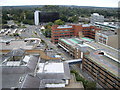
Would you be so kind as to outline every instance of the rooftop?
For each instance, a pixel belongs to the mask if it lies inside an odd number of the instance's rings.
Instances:
[[[87,38],[83,37],[85,38],[78,39],[80,38],[74,38],[64,39],[60,39],[60,40],[69,45],[73,48],[75,48],[81,50],[83,52],[87,52],[87,50],[88,46],[83,43],[86,42],[90,42],[94,40]],[[69,50],[65,48],[65,47],[58,43],[59,45],[69,52]]]
[[[38,68],[37,75],[38,75],[42,78],[49,79],[70,79],[70,74],[69,65],[66,63],[40,63],[39,66],[39,70]]]
[[[94,13],[91,15],[99,16],[99,14],[98,13]]]
[[[20,82],[20,78],[24,77],[22,78],[24,78],[25,74],[15,74],[11,73],[13,74],[2,74],[2,88],[6,88],[17,87],[15,88],[19,87]]]
[[[20,48],[18,49],[14,49],[6,54],[6,56],[12,57],[13,56],[23,56],[25,54],[25,50]]]
[[[40,83],[41,79],[38,77],[31,74],[27,74],[25,77],[25,78],[21,86],[21,88],[39,88],[40,87]]]
[[[38,73],[64,73],[63,63],[52,63],[44,64],[46,63],[41,63],[39,64],[40,70],[39,68]],[[44,70],[43,71],[43,69],[44,69]]]
[[[0,48],[2,50],[9,50],[21,48],[24,49],[32,49],[33,47],[33,45],[29,44],[31,43],[26,42],[23,40],[13,40],[7,43],[6,41],[6,43],[2,43],[0,41],[0,45],[1,44],[2,48]]]
[[[90,27],[92,25],[90,24],[82,24],[82,27]]]
[[[57,27],[58,29],[67,28],[72,28],[72,26],[68,25],[61,25]]]
[[[92,43],[87,43],[85,44],[89,46],[88,51],[91,53],[89,55],[85,55],[95,62],[101,66],[106,69],[110,72],[114,74],[114,75],[118,77],[118,72],[119,74],[120,69],[119,65],[120,63],[118,58],[120,58],[120,52],[117,50],[108,46],[98,43],[94,42],[90,42]],[[99,52],[103,52],[105,54],[103,55],[99,54]]]
[[[0,67],[2,67],[2,77],[3,75],[2,80],[2,84],[3,82],[2,87],[5,88],[9,88],[14,87],[19,88],[22,81],[25,80],[25,76],[30,73],[33,73],[34,72],[38,62],[39,58],[39,56],[34,55],[30,57],[29,60],[26,65],[13,66],[9,66],[5,65],[7,66],[3,65],[5,66],[1,66]],[[12,62],[15,64],[15,63],[13,60]],[[32,79],[26,81],[26,82],[31,80]]]
[[[115,29],[119,28],[118,24],[114,24],[113,22],[105,22],[103,23],[97,22],[94,23],[101,26],[112,28]]]
[[[115,76],[119,77],[120,69],[119,65],[120,63],[119,63],[115,61],[109,57],[105,55],[101,55],[97,53],[101,52],[101,50],[96,51],[98,50],[89,49],[90,53],[89,55],[84,55],[89,58],[91,59],[89,60],[91,60],[104,68],[108,71],[115,75]]]
[[[81,45],[83,41],[77,38],[67,38],[69,39],[65,38],[67,39],[60,39],[60,40],[69,45],[73,46],[73,45],[81,43]]]
[[[81,38],[82,40],[92,42],[90,41],[94,41],[94,40],[86,37]]]
[[[91,43],[86,43],[84,44],[94,49],[95,50],[99,49],[103,51],[103,53],[104,51],[106,55],[110,57],[114,60],[120,62],[118,61],[120,57],[120,51],[111,47],[107,45],[105,45],[101,43],[93,42],[89,42]]]
[[[14,40],[15,40],[15,38],[7,36],[3,37],[0,37],[0,43],[4,42],[8,42]]]
[[[93,41],[93,39],[89,39],[89,38],[84,37],[82,38],[78,39],[80,38],[70,38],[60,39],[60,40],[69,45],[74,47],[79,46],[83,47],[86,46],[82,43],[85,42],[89,42]]]
[[[100,31],[96,34],[103,35],[108,35],[106,36],[116,35],[115,32],[111,31],[102,31],[104,30]]]

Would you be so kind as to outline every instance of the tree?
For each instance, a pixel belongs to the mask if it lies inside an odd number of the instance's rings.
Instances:
[[[3,30],[5,28],[11,28],[7,25],[6,24],[2,25]]]
[[[69,18],[68,17],[69,22],[75,23],[78,22],[79,18],[79,17],[75,15],[76,16],[73,16]]]
[[[3,24],[7,24],[7,20],[4,20],[3,18],[2,23]]]
[[[66,23],[60,19],[57,20],[56,21],[55,19],[54,24],[59,25],[64,25]]]
[[[28,20],[27,19],[23,20],[24,25],[25,24],[28,24],[33,25],[34,23],[34,21],[32,20]]]
[[[47,22],[49,23],[46,25],[51,26],[55,23],[51,22]]]
[[[19,36],[19,34],[17,33],[12,34],[15,36]]]

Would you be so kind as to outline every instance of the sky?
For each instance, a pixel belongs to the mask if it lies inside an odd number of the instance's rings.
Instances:
[[[13,6],[28,5],[70,5],[85,6],[90,6],[105,7],[118,7],[118,3],[120,0],[0,0],[0,6]]]

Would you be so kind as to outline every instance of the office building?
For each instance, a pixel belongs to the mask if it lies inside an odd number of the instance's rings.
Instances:
[[[34,14],[34,19],[35,25],[39,25],[39,12],[41,11],[35,11]]]
[[[118,40],[118,36],[117,32],[110,31],[109,29],[109,31],[103,30],[105,31],[102,30],[98,32],[96,32],[95,40],[97,41],[97,42],[105,44],[116,49],[120,49],[120,46],[118,42],[120,42]]]
[[[80,34],[81,36],[80,32],[81,34],[82,32],[82,36],[87,37],[93,39],[95,39],[95,35],[96,31],[99,31],[100,29],[101,28],[97,28],[97,27],[86,24],[81,25],[79,24],[74,24],[70,25],[61,25],[63,26],[53,25],[52,28],[51,37],[51,41],[54,43],[58,43],[58,39],[61,38],[70,37],[68,38],[73,37],[79,37]]]
[[[95,22],[94,26],[95,26],[102,29],[103,30],[109,30],[116,31],[119,27],[119,22],[101,22],[103,23],[99,22]]]
[[[58,46],[62,48],[63,48],[63,50],[67,52],[68,56],[69,55],[74,59],[78,59],[83,58],[83,53],[85,53],[88,47],[88,46],[85,45],[84,42],[91,42],[94,40],[87,38],[83,37],[83,38],[78,39],[80,38],[66,38],[62,39],[64,38],[59,39]]]
[[[104,22],[104,16],[102,15],[97,14],[99,13],[93,13],[92,15],[91,13],[90,22],[93,26],[95,23],[96,22],[102,22],[100,23]]]
[[[97,42],[105,44],[116,49],[120,49],[120,44],[119,41],[120,43],[119,36],[120,31],[119,28],[118,24],[119,26],[118,22],[105,22],[101,23],[99,22],[95,22],[95,26],[102,29],[100,30],[102,31],[97,31],[95,37],[95,39]]]
[[[57,12],[47,12],[39,11],[35,11],[34,14],[34,19],[35,25],[39,25],[41,23],[54,22],[54,21],[59,19],[59,13]]]

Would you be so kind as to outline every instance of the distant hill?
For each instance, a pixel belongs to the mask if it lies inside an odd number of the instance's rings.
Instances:
[[[109,7],[102,7],[88,6],[83,6],[69,5],[58,5],[56,6],[65,7],[78,8],[83,8],[96,9],[117,9],[119,8]],[[19,9],[23,9],[36,8],[40,8],[46,5],[24,5],[22,6],[1,6],[5,9],[9,8],[8,9],[13,8],[16,9],[14,8]]]

